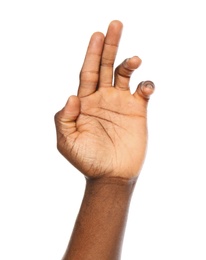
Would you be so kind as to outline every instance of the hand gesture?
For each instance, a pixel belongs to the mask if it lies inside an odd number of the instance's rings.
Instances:
[[[136,56],[125,60],[114,70],[113,66],[117,52],[123,26],[120,21],[112,21],[109,25],[106,36],[99,32],[94,33],[91,37],[80,74],[80,81],[77,95],[70,96],[64,108],[55,114],[55,120],[57,135],[57,145],[58,149],[62,155],[88,178],[113,177],[125,178],[130,179],[138,176],[145,157],[147,142],[147,107],[149,96],[154,92],[154,84],[150,81],[141,82],[134,93],[131,93],[129,85],[130,78],[133,72],[140,66],[141,62],[140,58]]]

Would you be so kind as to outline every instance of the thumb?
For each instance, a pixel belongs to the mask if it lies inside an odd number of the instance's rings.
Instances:
[[[73,140],[74,136],[71,134],[76,133],[77,130],[76,125],[76,120],[80,112],[80,101],[78,97],[76,96],[70,96],[64,108],[55,114],[55,122],[57,138],[57,147],[60,152],[65,156],[67,152],[67,145],[64,144],[71,144]]]
[[[79,115],[80,111],[80,101],[78,97],[73,95],[71,96],[70,96],[65,106],[62,111],[63,120],[65,120],[67,122],[75,121]]]
[[[63,129],[68,131],[68,129],[75,127],[76,129],[76,124],[75,122],[80,112],[80,101],[78,97],[76,96],[70,96],[64,108],[55,114],[55,123],[57,128],[57,132],[59,130],[63,130]]]

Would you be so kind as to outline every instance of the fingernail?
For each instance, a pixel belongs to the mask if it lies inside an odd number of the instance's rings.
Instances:
[[[142,87],[151,88],[149,89],[154,89],[155,87],[154,83],[151,81],[144,81],[142,85]]]
[[[150,95],[154,92],[155,86],[153,82],[151,81],[143,81],[140,86],[141,91],[143,95],[145,98],[149,98]]]
[[[131,58],[127,58],[123,63],[123,66],[126,68],[128,68],[128,63],[130,59]]]

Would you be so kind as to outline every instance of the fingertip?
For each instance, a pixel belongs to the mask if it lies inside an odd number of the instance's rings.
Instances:
[[[77,96],[73,95],[69,97],[63,109],[63,111],[62,111],[65,116],[65,117],[72,118],[73,118],[73,119],[79,115],[80,109],[80,100]]]
[[[68,99],[66,103],[65,108],[68,107],[69,107],[72,106],[70,107],[79,106],[79,102],[80,102],[78,97],[74,95],[71,95]]]
[[[123,27],[123,23],[121,21],[117,20],[112,20],[114,21],[111,21],[108,27],[107,34],[107,35],[111,37],[112,36],[111,40],[112,39],[116,39],[117,35],[120,40],[120,37],[122,33]],[[111,42],[111,44],[117,44],[116,40],[115,42]]]
[[[141,85],[141,87],[140,87],[142,91],[143,95],[147,96],[147,97],[153,94],[154,90],[155,90],[155,86],[153,82],[151,81],[144,81]]]
[[[91,53],[89,52],[99,49],[103,50],[102,49],[105,37],[103,33],[99,32],[94,32],[91,37],[90,40],[88,48],[88,52]]]
[[[100,41],[104,40],[104,36],[105,37],[103,33],[98,31],[96,32],[94,32],[91,37],[91,39],[94,39]]]
[[[131,58],[126,59],[124,63],[123,64],[124,67],[128,69],[134,70],[136,69],[141,65],[142,61],[138,56],[134,56]]]
[[[109,25],[110,26],[112,26],[122,28],[123,27],[123,23],[119,20],[115,20],[117,19],[113,20],[112,20]]]
[[[139,64],[143,62],[142,61],[140,57],[138,56],[134,56],[130,59],[133,59],[133,61]]]
[[[155,85],[152,81],[146,80],[148,81],[143,81],[139,84],[135,93],[139,96],[140,96],[146,100],[149,100],[150,97],[153,93],[155,89]]]

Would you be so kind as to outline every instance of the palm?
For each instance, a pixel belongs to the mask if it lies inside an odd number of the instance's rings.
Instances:
[[[95,65],[88,65],[88,60],[91,61],[91,56],[94,59],[103,47],[96,44],[96,50],[92,45],[92,41],[90,43],[80,77],[80,85],[78,94],[73,105],[69,103],[66,107],[71,115],[73,115],[73,119],[70,118],[62,120],[65,116],[58,116],[57,131],[59,150],[72,164],[88,177],[112,176],[116,177],[131,178],[137,176],[143,162],[145,154],[147,138],[146,117],[146,106],[147,102],[145,98],[141,96],[138,90],[132,95],[129,89],[129,78],[133,70],[137,68],[140,63],[140,59],[136,57],[132,58],[130,62],[121,64],[116,70],[114,87],[111,83],[112,68],[102,67],[94,81],[95,74],[93,70],[99,67],[100,60],[96,61]],[[118,41],[120,37],[119,29],[116,29],[116,39],[114,36],[114,28],[109,28],[106,40]],[[112,55],[110,50],[103,52],[101,62],[104,63],[104,56],[113,56],[113,61],[116,54],[116,49]],[[112,48],[114,49],[115,44],[111,44]],[[90,84],[88,89],[88,81]],[[64,113],[64,110],[59,114]]]
[[[129,173],[131,177],[136,176],[140,169],[144,156],[146,144],[146,130],[145,107],[141,106],[132,95],[128,91],[122,92],[113,88],[111,89],[102,91],[98,91],[87,97],[81,99],[81,112],[76,121],[76,131],[69,135],[64,142],[66,154],[63,155],[70,160],[79,170],[88,176],[96,176],[94,177],[105,175],[115,176],[115,173],[122,177]],[[68,129],[65,128],[64,137],[69,130],[70,125],[68,123]]]

